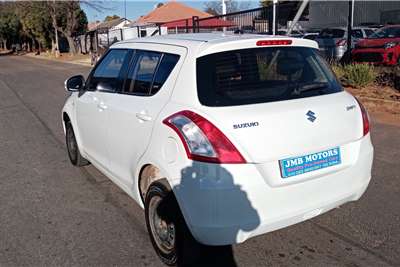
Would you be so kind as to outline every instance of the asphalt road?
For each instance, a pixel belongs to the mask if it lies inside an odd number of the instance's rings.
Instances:
[[[151,246],[145,226],[143,212],[135,202],[91,166],[81,169],[72,166],[67,158],[60,116],[60,112],[66,96],[63,87],[64,80],[73,74],[88,73],[89,68],[75,65],[15,56],[0,56],[0,266],[111,266],[162,266]],[[218,258],[218,266],[230,265],[245,266],[400,266],[400,128],[372,122],[372,134],[376,152],[373,170],[373,179],[366,193],[358,202],[350,203],[312,220],[262,236],[251,239],[244,243],[233,247],[234,259],[225,258],[220,253],[210,256],[209,262]]]

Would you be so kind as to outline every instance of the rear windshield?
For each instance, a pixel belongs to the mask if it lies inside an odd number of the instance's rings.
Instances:
[[[320,33],[318,37],[321,38],[343,38],[345,34],[345,31],[341,29],[323,29]]]
[[[316,49],[301,47],[270,47],[268,48],[257,48],[228,51],[204,56],[197,59],[197,84],[198,96],[201,104],[208,106],[229,106],[271,102],[330,94],[343,90],[325,61],[320,57]]]

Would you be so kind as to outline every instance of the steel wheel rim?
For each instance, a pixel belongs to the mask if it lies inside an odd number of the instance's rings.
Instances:
[[[151,232],[155,242],[157,246],[162,252],[166,254],[170,253],[174,250],[175,244],[175,234],[176,236],[175,225],[172,223],[168,223],[159,216],[157,209],[163,199],[159,196],[155,196],[150,200],[149,207],[149,220]]]

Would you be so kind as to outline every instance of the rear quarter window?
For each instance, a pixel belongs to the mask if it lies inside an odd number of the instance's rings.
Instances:
[[[287,100],[329,94],[343,90],[327,64],[319,55],[316,49],[301,47],[270,47],[268,48],[256,48],[230,51],[203,56],[197,59],[197,90],[200,103],[207,106],[226,106],[252,104]]]
[[[136,52],[134,62],[129,72],[126,80],[126,84],[124,89],[124,93],[148,96],[156,94],[161,88],[179,60],[180,56],[178,55],[159,52],[145,51],[139,51]]]

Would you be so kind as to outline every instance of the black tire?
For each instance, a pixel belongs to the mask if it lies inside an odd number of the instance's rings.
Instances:
[[[146,194],[145,205],[145,216],[147,229],[150,237],[151,242],[156,252],[160,258],[166,265],[173,266],[189,266],[197,263],[201,257],[203,251],[206,246],[199,243],[193,237],[188,228],[172,191],[168,190],[166,186],[159,182],[151,184]],[[155,227],[157,223],[159,226]]]
[[[76,140],[73,128],[70,122],[66,122],[66,142],[68,153],[69,158],[72,164],[79,167],[87,165],[91,163],[83,157],[80,153],[78,145],[76,141]]]

